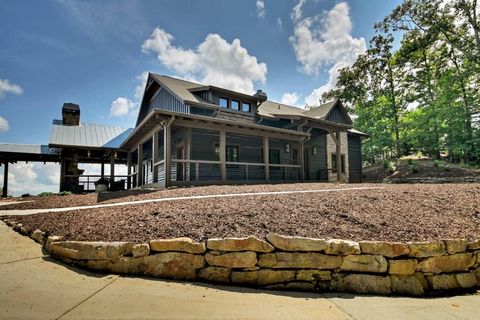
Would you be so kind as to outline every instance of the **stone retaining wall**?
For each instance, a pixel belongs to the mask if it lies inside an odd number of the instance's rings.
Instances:
[[[396,242],[332,240],[282,236],[274,233],[266,235],[266,241],[254,237],[242,238],[210,239],[205,242],[195,242],[188,238],[153,240],[147,243],[62,241],[61,237],[49,236],[39,230],[29,232],[23,226],[12,221],[5,221],[15,229],[42,244],[51,255],[64,261],[93,270],[125,274],[143,275],[168,279],[185,280],[199,280],[224,284],[241,285],[271,289],[329,292],[347,292],[392,295],[408,295],[419,296],[451,290],[472,290],[480,286],[480,241],[452,240],[424,242],[400,243]]]

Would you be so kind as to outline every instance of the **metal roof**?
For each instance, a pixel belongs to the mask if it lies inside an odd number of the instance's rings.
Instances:
[[[83,123],[78,126],[62,125],[57,123],[53,123],[49,142],[49,146],[62,146],[96,148],[119,149],[121,144],[128,136],[133,129],[128,129],[116,127],[94,124]]]
[[[33,154],[42,155],[46,155],[57,154],[60,152],[54,148],[50,148],[49,146],[45,145],[22,144],[4,143],[0,143],[0,152],[13,153]]]

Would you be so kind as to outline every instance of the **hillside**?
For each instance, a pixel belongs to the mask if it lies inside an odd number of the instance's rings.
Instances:
[[[393,161],[387,167],[382,163],[363,168],[363,182],[409,182],[410,179],[413,182],[421,182],[421,180],[436,182],[465,182],[474,181],[480,179],[480,169],[476,168],[467,168],[457,164],[445,161],[439,161],[426,158],[420,158],[408,157],[397,161]]]

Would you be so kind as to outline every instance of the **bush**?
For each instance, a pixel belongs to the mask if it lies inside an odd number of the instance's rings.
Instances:
[[[434,163],[434,167],[441,167],[443,166],[443,162],[440,160],[434,160],[433,165]]]
[[[22,194],[21,197],[22,198],[28,197],[32,196],[28,193],[24,193],[26,194]]]
[[[39,194],[38,195],[38,196],[43,197],[51,196],[55,194],[52,192],[43,192]]]
[[[58,194],[59,196],[63,196],[72,195],[72,192],[68,191],[63,191]]]
[[[397,170],[395,163],[393,161],[389,160],[384,160],[383,165],[385,170],[388,170],[389,172],[393,172]]]
[[[413,163],[413,159],[409,158],[408,161],[407,159],[408,165],[412,165]]]
[[[417,162],[413,161],[412,162],[410,166],[409,164],[410,170],[411,168],[412,173],[418,173],[419,171],[418,165]]]

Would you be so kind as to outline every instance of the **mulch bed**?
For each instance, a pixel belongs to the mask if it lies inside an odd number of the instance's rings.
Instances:
[[[166,190],[150,189],[134,189],[123,191],[95,193],[80,195],[66,195],[62,196],[58,195],[44,196],[33,196],[21,198],[11,198],[10,201],[25,201],[22,203],[2,206],[0,210],[12,210],[61,208],[102,204],[124,202],[141,200],[163,198],[185,196],[238,193],[276,191],[314,189],[327,189],[357,187],[367,187],[372,185],[366,184],[357,185],[351,184],[309,183],[296,183],[292,184],[278,184],[274,185],[270,184],[258,185],[229,185],[179,188],[174,188]]]
[[[253,235],[263,238],[269,231],[286,235],[359,240],[420,241],[453,238],[480,239],[480,184],[450,184],[446,185],[383,185],[385,189],[360,190],[320,193],[239,197],[177,201],[86,210],[13,217],[29,229],[40,229],[51,234],[63,236],[68,240],[103,241],[127,241],[142,242],[157,238],[190,237],[196,240],[218,237],[241,237]],[[316,189],[315,184],[303,184],[296,187]],[[181,194],[199,188],[175,190]],[[252,190],[253,186],[243,186],[247,192]],[[332,188],[339,185],[328,185]]]

